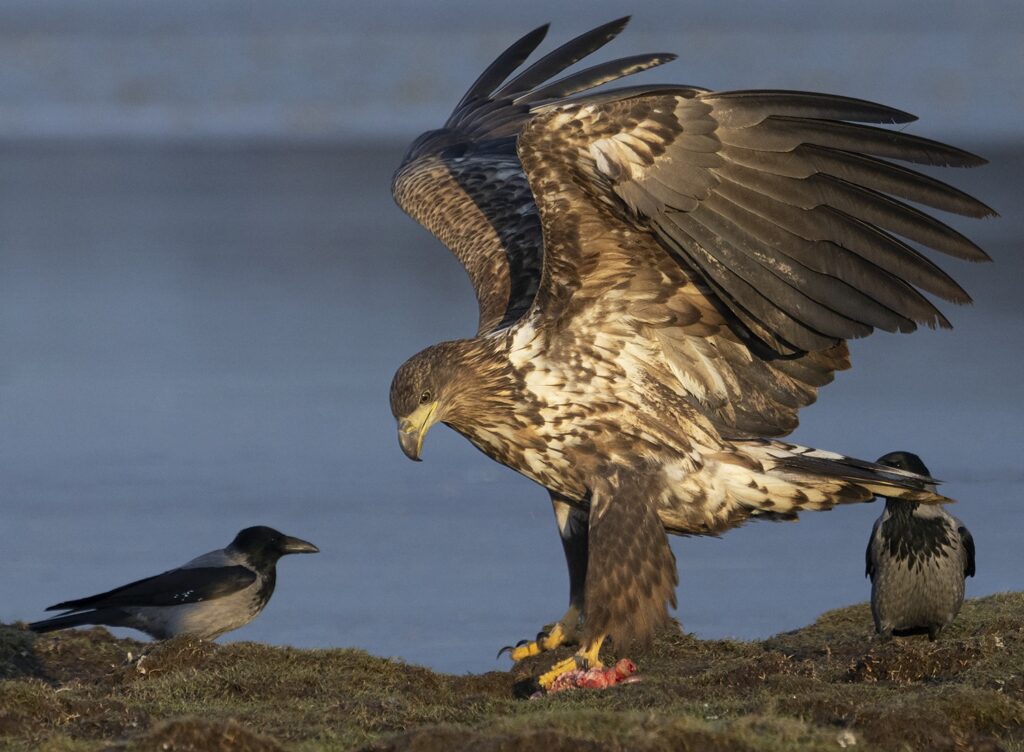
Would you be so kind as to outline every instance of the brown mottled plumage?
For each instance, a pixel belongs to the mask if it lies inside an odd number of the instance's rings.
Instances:
[[[433,346],[410,359],[394,376],[391,399],[405,453],[418,459],[425,432],[443,421],[491,456],[549,489],[570,566],[571,607],[549,635],[513,652],[514,658],[580,639],[580,658],[594,659],[603,638],[642,639],[667,618],[667,604],[674,603],[675,565],[664,533],[717,534],[752,517],[793,518],[799,511],[885,496],[931,503],[944,500],[919,475],[776,441],[797,426],[797,412],[849,362],[845,340],[874,330],[911,331],[918,325],[950,326],[921,290],[957,303],[970,300],[958,285],[904,240],[976,262],[988,257],[965,237],[899,198],[972,217],[993,214],[985,205],[951,187],[887,160],[973,167],[984,160],[952,147],[863,123],[905,123],[913,116],[870,102],[826,95],[783,91],[713,92],[695,87],[646,85],[581,95],[594,86],[671,60],[668,54],[614,60],[548,83],[566,68],[612,39],[625,26],[625,18],[581,35],[508,80],[542,40],[546,26],[521,38],[481,75],[443,127],[416,140],[395,176],[394,193],[400,205],[447,244],[467,269],[479,300],[480,320],[477,337]]]

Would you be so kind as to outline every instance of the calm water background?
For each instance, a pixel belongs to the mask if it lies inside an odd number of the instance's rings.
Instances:
[[[440,245],[393,207],[386,188],[401,148],[231,148],[17,144],[0,147],[0,352],[0,470],[3,480],[5,564],[0,582],[0,621],[38,617],[43,606],[161,570],[228,541],[240,527],[262,522],[317,542],[324,553],[282,561],[277,595],[260,619],[230,637],[309,646],[352,645],[450,670],[485,670],[499,646],[531,634],[564,608],[567,576],[545,492],[491,461],[443,426],[431,432],[422,464],[408,462],[399,451],[386,397],[393,370],[405,357],[435,340],[472,333],[476,309],[462,271]],[[955,331],[877,336],[855,345],[855,369],[842,375],[804,415],[796,440],[870,459],[895,448],[915,449],[942,479],[979,543],[979,575],[968,587],[972,595],[1021,587],[1022,332],[1019,200],[1013,191],[1024,157],[981,147],[994,166],[955,176],[1008,215],[969,228],[998,261],[995,265],[948,264],[978,298],[977,306],[950,311]],[[810,514],[796,524],[755,523],[718,539],[673,539],[681,576],[679,615],[687,629],[704,636],[754,637],[802,625],[826,609],[865,599],[862,552],[878,504]]]
[[[489,670],[497,647],[531,635],[564,610],[568,584],[546,492],[491,461],[443,426],[431,432],[421,465],[406,461],[398,448],[386,393],[394,370],[408,355],[437,340],[472,334],[476,317],[471,288],[453,257],[391,203],[389,179],[410,136],[436,123],[498,46],[551,16],[569,34],[622,12],[605,2],[586,19],[528,2],[489,13],[457,4],[429,13],[406,3],[373,19],[341,2],[239,2],[0,1],[0,515],[5,562],[0,572],[0,621],[38,618],[46,605],[155,573],[229,541],[239,528],[261,522],[317,542],[323,553],[281,562],[278,592],[260,619],[226,638],[308,646],[355,646],[452,671]],[[940,478],[979,542],[979,574],[968,586],[971,596],[1020,587],[1024,555],[1019,546],[1024,468],[1024,306],[1021,302],[1024,148],[1020,135],[1021,21],[1017,3],[937,4],[824,9],[816,3],[788,0],[773,15],[702,4],[699,23],[687,22],[677,4],[639,3],[633,41],[619,41],[616,52],[675,48],[685,58],[659,80],[822,89],[874,97],[928,116],[915,133],[950,138],[991,158],[991,167],[944,174],[1004,214],[998,221],[954,221],[993,255],[994,266],[942,261],[978,300],[973,308],[944,307],[956,330],[877,336],[854,344],[854,364],[804,414],[796,441],[871,459],[893,449],[917,450]],[[673,539],[680,570],[679,613],[685,628],[702,636],[757,637],[807,624],[823,611],[867,598],[862,553],[878,504],[807,515],[797,524],[752,524],[718,539]]]

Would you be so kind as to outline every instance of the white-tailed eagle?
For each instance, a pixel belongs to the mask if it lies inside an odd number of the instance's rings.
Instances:
[[[555,78],[615,37],[627,23],[623,18],[581,35],[512,76],[545,37],[546,25],[516,41],[480,75],[443,126],[416,139],[394,177],[393,192],[400,206],[446,244],[466,268],[480,304],[477,336],[435,345],[407,360],[394,377],[390,398],[404,452],[418,460],[425,433],[437,421],[453,427],[489,456],[543,485],[551,495],[570,570],[570,608],[550,631],[512,651],[514,660],[569,642],[581,645],[575,662],[595,664],[602,641],[610,635],[618,646],[650,635],[675,603],[676,567],[666,534],[716,534],[754,517],[783,518],[880,495],[923,502],[945,502],[919,475],[776,440],[797,426],[797,413],[849,362],[846,341],[880,329],[897,333],[950,324],[922,292],[961,304],[970,300],[962,288],[916,249],[923,247],[975,262],[989,257],[961,234],[906,201],[974,218],[994,214],[987,206],[954,188],[896,163],[973,167],[985,160],[953,147],[871,124],[908,123],[913,116],[869,101],[792,91],[711,91],[691,86],[649,85],[590,92],[594,87],[672,60],[672,54],[651,54],[614,60]]]

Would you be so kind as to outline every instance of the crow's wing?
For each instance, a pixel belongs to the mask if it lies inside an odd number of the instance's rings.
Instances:
[[[866,549],[865,556],[865,576],[869,578],[873,581],[876,569],[875,564],[875,556],[874,551],[876,543],[876,539],[882,520],[881,516],[874,522]]]
[[[252,585],[257,579],[256,573],[242,565],[222,567],[202,567],[173,569],[158,575],[133,582],[110,591],[84,598],[55,604],[45,610],[66,610],[75,611],[112,607],[171,606],[217,599],[230,595]]]

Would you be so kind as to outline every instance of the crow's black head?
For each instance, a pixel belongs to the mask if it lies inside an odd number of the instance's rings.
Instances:
[[[265,526],[257,526],[244,529],[237,534],[229,547],[245,555],[254,566],[273,565],[280,557],[288,554],[305,553],[316,553],[320,551],[315,545],[304,540],[288,536],[272,528]]]
[[[885,454],[876,461],[879,464],[904,470],[921,475],[930,477],[931,473],[918,455],[904,451],[896,451]]]

